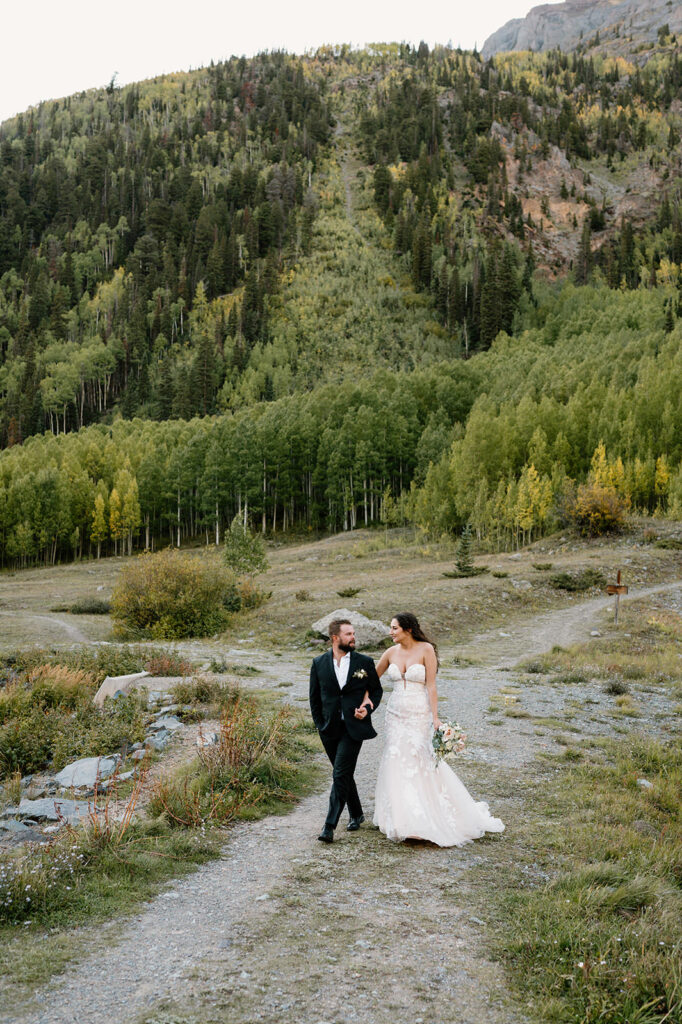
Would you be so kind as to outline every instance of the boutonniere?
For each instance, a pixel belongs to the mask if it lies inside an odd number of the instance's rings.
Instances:
[[[367,677],[367,670],[361,669],[354,672],[352,678],[363,679]]]

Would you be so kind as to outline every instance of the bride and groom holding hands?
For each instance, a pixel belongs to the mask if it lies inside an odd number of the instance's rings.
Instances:
[[[415,615],[401,612],[391,619],[390,633],[395,645],[384,652],[376,666],[371,658],[355,651],[355,630],[350,620],[334,619],[328,627],[332,648],[315,659],[311,665],[309,694],[312,717],[333,768],[333,778],[327,815],[319,840],[331,844],[344,806],[349,807],[348,831],[357,831],[365,818],[353,775],[363,741],[377,737],[370,718],[383,696],[380,679],[385,673],[394,686],[386,708],[384,746],[376,783],[374,824],[391,840],[420,839],[442,846],[459,846],[490,832],[504,831],[503,821],[491,816],[485,803],[475,801],[446,761],[435,761],[431,737],[441,724],[438,714],[436,676],[438,666],[437,649],[423,632]]]

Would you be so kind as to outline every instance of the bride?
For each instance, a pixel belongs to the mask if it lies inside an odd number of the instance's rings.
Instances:
[[[433,730],[442,724],[438,716],[436,678],[438,663],[436,649],[423,632],[416,617],[410,613],[399,613],[391,620],[390,632],[395,644],[383,654],[377,666],[378,677],[386,673],[395,685],[386,709],[386,736],[376,786],[374,823],[392,841],[413,838],[426,840],[443,847],[458,846],[480,837],[486,832],[504,831],[502,820],[491,816],[486,803],[474,801],[461,781],[443,759],[436,763],[431,742]]]

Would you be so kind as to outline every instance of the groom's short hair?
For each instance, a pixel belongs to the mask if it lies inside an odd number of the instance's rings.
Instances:
[[[336,636],[340,636],[340,630],[342,625],[352,625],[349,619],[334,619],[329,623],[328,630],[328,634],[330,639]]]

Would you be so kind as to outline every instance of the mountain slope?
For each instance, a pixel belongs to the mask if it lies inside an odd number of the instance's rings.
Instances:
[[[558,4],[543,4],[533,8],[525,18],[510,20],[486,40],[481,51],[485,59],[502,52],[530,50],[540,52],[555,49],[570,52],[582,46],[588,46],[595,40],[602,45],[602,52],[624,56],[648,53],[658,38],[660,30],[667,25],[669,32],[676,33],[682,31],[682,6],[667,0],[593,0],[567,0]]]

